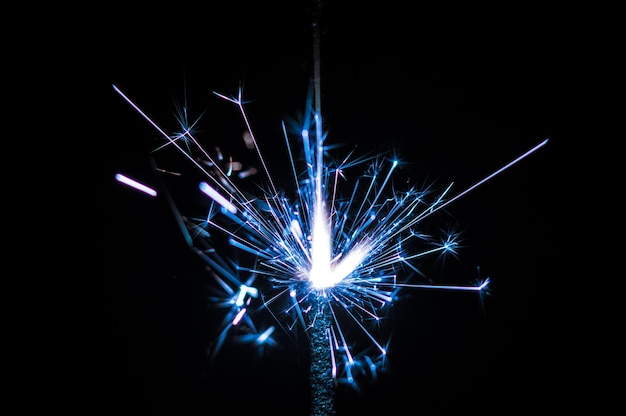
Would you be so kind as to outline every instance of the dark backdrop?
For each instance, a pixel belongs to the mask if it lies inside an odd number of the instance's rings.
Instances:
[[[321,10],[321,75],[322,109],[330,142],[369,151],[394,149],[406,163],[404,174],[415,183],[454,184],[461,191],[549,137],[546,147],[449,206],[447,211],[464,229],[464,247],[441,276],[465,274],[470,281],[477,273],[492,280],[492,289],[482,308],[477,298],[442,292],[414,291],[394,306],[389,374],[358,392],[341,388],[336,395],[337,414],[457,414],[462,411],[498,414],[575,406],[579,397],[565,398],[554,386],[571,384],[574,371],[566,360],[571,328],[565,286],[571,278],[561,273],[564,250],[559,243],[567,194],[561,187],[569,169],[564,128],[571,92],[568,77],[576,36],[556,13],[534,4],[520,9],[433,9],[395,1],[367,7],[359,2],[324,3]],[[217,363],[209,364],[204,353],[216,318],[206,306],[207,278],[200,260],[188,250],[166,203],[128,190],[112,178],[120,170],[139,177],[150,173],[149,151],[154,148],[156,132],[112,90],[115,83],[164,128],[174,127],[174,101],[187,99],[191,119],[206,110],[198,125],[208,135],[221,138],[225,147],[242,132],[236,108],[216,99],[210,91],[236,96],[241,82],[253,128],[273,170],[285,169],[280,122],[302,112],[313,70],[311,3],[281,2],[168,8],[143,12],[115,8],[103,42],[101,89],[107,106],[101,113],[108,138],[101,145],[100,186],[97,199],[99,271],[95,346],[87,389],[96,395],[84,402],[85,414],[118,412],[141,414],[209,414],[258,412],[291,415],[307,415],[309,406],[306,354],[286,337],[278,350],[260,358],[244,348],[224,351]]]

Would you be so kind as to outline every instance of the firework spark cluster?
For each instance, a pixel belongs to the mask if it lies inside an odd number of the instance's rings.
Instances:
[[[248,149],[256,153],[257,168],[248,168],[221,154],[210,138],[201,143],[186,117],[179,117],[180,131],[173,133],[165,131],[117,86],[113,89],[157,131],[162,142],[154,152],[174,151],[182,155],[203,177],[194,187],[204,198],[201,215],[179,213],[176,203],[170,202],[187,243],[205,262],[215,283],[216,294],[211,300],[213,305],[223,309],[223,319],[210,351],[213,356],[229,343],[248,343],[261,351],[276,344],[280,334],[309,337],[317,322],[326,322],[329,328],[322,336],[331,352],[331,372],[335,382],[356,385],[360,376],[376,377],[385,367],[389,341],[379,329],[400,290],[425,288],[485,292],[489,279],[462,286],[435,284],[422,272],[423,261],[456,254],[460,245],[459,232],[447,230],[436,236],[426,232],[425,221],[451,203],[543,146],[546,140],[462,192],[454,193],[452,183],[438,191],[394,182],[394,173],[402,162],[389,154],[331,157],[320,113],[316,112],[311,99],[306,102],[305,116],[297,128],[282,122],[282,130],[291,178],[277,183],[248,119],[241,90],[236,97],[214,94],[237,108],[247,129],[243,139]],[[152,196],[160,196],[156,189],[120,173],[116,177],[120,182]],[[164,176],[173,173],[168,167],[157,167]],[[290,195],[283,189],[293,189]]]

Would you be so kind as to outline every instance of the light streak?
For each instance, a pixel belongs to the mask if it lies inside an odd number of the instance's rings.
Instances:
[[[116,180],[129,186],[135,189],[154,197],[157,196],[157,191],[135,180],[130,178],[123,174],[118,173],[114,176]]]
[[[246,312],[247,311],[246,308],[241,308],[235,317],[232,322],[233,327],[234,326],[238,325],[242,318]]]
[[[200,190],[218,203],[228,211],[233,214],[237,214],[237,208],[224,197],[220,194],[213,188],[205,182],[201,182],[199,186]]]
[[[401,289],[427,289],[481,292],[487,289],[489,279],[465,286],[411,282],[413,278],[425,276],[416,262],[426,258],[454,254],[458,248],[458,233],[448,231],[440,239],[419,231],[426,219],[547,144],[545,140],[466,189],[452,196],[452,183],[439,194],[411,187],[399,191],[393,181],[393,173],[400,163],[395,159],[387,161],[384,155],[351,160],[347,157],[336,162],[326,160],[325,134],[321,130],[321,116],[312,107],[311,99],[306,104],[308,117],[291,135],[283,122],[282,127],[289,158],[294,194],[289,196],[279,192],[248,121],[240,90],[237,99],[214,93],[219,97],[236,105],[247,127],[244,137],[247,148],[255,150],[267,182],[267,188],[255,194],[248,191],[204,149],[187,126],[182,126],[189,148],[177,145],[179,135],[168,135],[116,86],[115,90],[160,133],[168,146],[160,146],[160,151],[173,147],[186,156],[204,177],[198,188],[210,198],[198,219],[183,218],[174,210],[179,219],[188,229],[185,233],[191,247],[205,260],[222,293],[213,299],[214,304],[227,309],[226,317],[211,351],[214,355],[232,334],[233,339],[263,347],[274,345],[274,326],[257,328],[253,318],[257,312],[268,311],[285,333],[294,335],[303,330],[310,338],[317,321],[329,326],[318,333],[325,340],[314,347],[325,351],[331,346],[330,371],[337,383],[357,384],[357,375],[367,374],[374,377],[384,369],[387,353],[386,341],[378,338],[377,327]],[[357,328],[368,343],[348,339],[344,328]],[[301,161],[293,150],[294,141],[300,141],[304,155]],[[204,155],[209,163],[201,163],[191,155],[192,151]],[[339,173],[347,185],[347,190],[337,184]],[[227,246],[237,251],[236,261],[230,255]],[[361,166],[363,170],[352,176],[352,169]],[[234,332],[245,326],[245,335]],[[224,237],[222,245],[217,235]]]

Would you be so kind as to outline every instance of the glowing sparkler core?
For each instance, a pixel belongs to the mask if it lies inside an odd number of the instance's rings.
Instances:
[[[342,277],[335,276],[331,267],[331,240],[329,227],[330,227],[322,209],[318,206],[314,214],[312,235],[311,240],[311,267],[308,277],[311,283],[314,288],[321,289],[333,286],[340,281]]]
[[[314,116],[316,131],[315,157],[314,167],[315,171],[314,184],[315,206],[313,211],[310,252],[311,262],[308,277],[313,289],[325,289],[335,286],[355,271],[365,258],[367,251],[364,247],[353,248],[344,259],[340,254],[332,260],[332,253],[333,245],[331,220],[325,206],[322,180],[324,176],[323,143],[323,137],[321,125],[321,115],[318,111]],[[309,134],[307,130],[302,130],[303,139],[308,140]]]
[[[356,247],[350,251],[348,255],[343,258],[339,254],[335,259],[331,259],[332,255],[332,242],[329,222],[322,207],[318,207],[314,213],[312,234],[311,241],[311,268],[308,274],[308,278],[311,284],[314,289],[323,289],[332,287],[338,284],[344,279],[353,273],[366,257],[368,251],[366,245]]]

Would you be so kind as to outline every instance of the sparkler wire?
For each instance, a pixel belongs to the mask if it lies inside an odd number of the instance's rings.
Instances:
[[[315,314],[316,320],[310,329],[310,371],[311,395],[311,416],[328,416],[335,414],[334,401],[334,389],[332,364],[334,359],[330,342],[330,331],[331,325],[330,310],[324,311],[324,305],[325,291],[312,296],[312,306],[319,311]],[[316,149],[317,153],[316,194],[321,198],[322,192],[323,158],[321,96],[320,22],[321,0],[317,0],[313,12],[312,27],[313,31],[314,99],[315,106],[314,110],[317,144]],[[317,201],[316,209],[321,210],[322,201]]]

